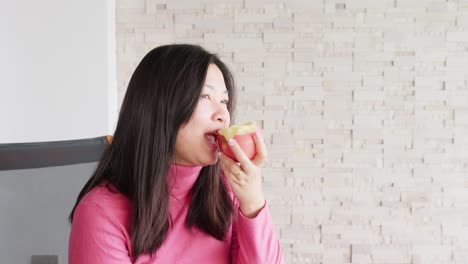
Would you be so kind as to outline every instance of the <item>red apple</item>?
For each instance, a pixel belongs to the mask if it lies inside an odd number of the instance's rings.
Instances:
[[[261,128],[257,128],[254,122],[248,122],[241,124],[232,126],[218,131],[217,139],[220,150],[227,156],[234,160],[234,161],[238,162],[233,153],[230,147],[226,142],[233,137],[240,147],[249,159],[253,159],[256,154],[256,147],[254,139],[254,133]]]

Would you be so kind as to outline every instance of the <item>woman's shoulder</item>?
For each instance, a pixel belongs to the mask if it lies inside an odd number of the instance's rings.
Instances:
[[[77,211],[82,211],[95,212],[92,214],[101,214],[111,218],[119,222],[123,225],[128,226],[131,215],[131,203],[128,197],[118,191],[114,186],[109,183],[103,183],[95,187],[82,198],[77,207]]]
[[[90,257],[96,260],[100,257],[115,257],[119,254],[125,254],[125,249],[130,247],[130,234],[131,212],[130,203],[128,199],[120,193],[113,191],[104,185],[100,185],[95,187],[82,198],[75,209],[71,227],[69,247],[74,251],[72,255],[76,263],[82,263],[85,258],[89,263]]]
[[[109,208],[125,208],[130,207],[130,201],[128,197],[118,191],[116,187],[109,183],[102,183],[95,187],[82,198],[82,203],[92,203],[100,207]]]

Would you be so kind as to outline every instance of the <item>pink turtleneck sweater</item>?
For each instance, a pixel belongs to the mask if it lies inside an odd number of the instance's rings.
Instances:
[[[132,260],[130,234],[131,208],[131,201],[122,194],[109,191],[104,185],[96,187],[83,197],[75,211],[69,241],[69,264],[76,264],[93,263],[100,264],[161,263],[166,264],[181,263],[207,263],[220,264],[229,263],[238,264],[242,263],[267,264],[284,263],[279,242],[275,234],[268,207],[266,204],[255,218],[247,218],[240,212],[238,202],[231,193],[238,216],[229,229],[225,241],[220,241],[194,228],[190,230],[186,227],[185,222],[190,201],[190,191],[196,180],[202,167],[177,166],[173,165],[169,170],[169,179],[173,180],[170,204],[170,213],[173,223],[163,244],[153,257],[148,254],[140,256],[137,260]]]

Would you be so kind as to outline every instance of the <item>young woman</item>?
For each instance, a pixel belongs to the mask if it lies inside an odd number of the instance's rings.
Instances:
[[[250,161],[233,139],[229,143],[239,163],[220,153],[214,136],[217,131],[230,125],[234,104],[235,90],[232,76],[225,64],[215,55],[198,46],[188,45],[169,45],[155,48],[146,55],[133,73],[122,105],[118,122],[111,145],[105,151],[94,173],[82,190],[70,215],[71,227],[69,246],[69,264],[88,263],[262,263],[268,264],[283,263],[281,250],[262,191],[260,165],[266,157],[266,149],[261,133],[256,134],[257,155]]]

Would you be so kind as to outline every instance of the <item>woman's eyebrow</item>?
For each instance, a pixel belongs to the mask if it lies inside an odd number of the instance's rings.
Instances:
[[[209,84],[205,84],[204,86],[211,89],[212,90],[217,90],[215,87]],[[228,91],[226,90],[224,90],[224,94],[228,94]]]

